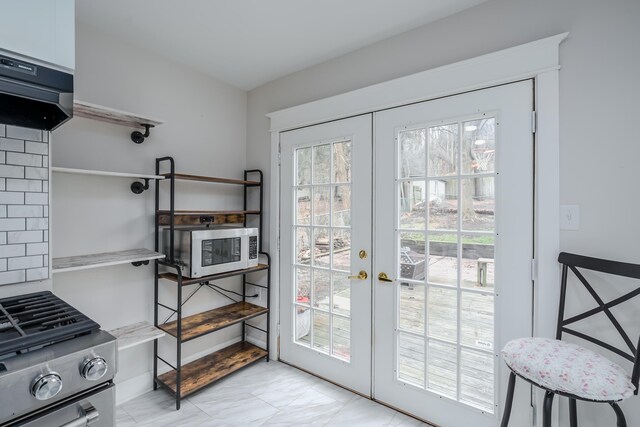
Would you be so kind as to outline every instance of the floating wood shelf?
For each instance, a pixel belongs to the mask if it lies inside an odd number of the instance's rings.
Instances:
[[[175,173],[174,176],[176,180],[182,180],[195,181],[215,183],[228,184],[232,184],[252,186],[259,186],[261,182],[257,181],[234,179],[203,176]],[[170,178],[171,174],[165,174],[164,177],[166,178]]]
[[[245,215],[260,215],[260,210],[217,211],[174,210],[175,225],[203,225],[212,224],[216,225],[227,224],[235,224],[244,223]],[[170,225],[170,221],[171,215],[169,210],[162,210],[158,212],[158,224],[162,226],[166,226]]]
[[[191,278],[183,277],[182,282],[183,286],[193,284],[199,283],[231,277],[265,270],[269,268],[269,266],[264,264],[258,264],[257,266],[246,269],[227,272],[217,274],[198,278]],[[169,280],[174,282],[178,282],[178,276],[173,273],[161,273],[158,278]]]
[[[52,273],[57,273],[73,271],[94,268],[131,263],[135,263],[164,258],[166,255],[146,249],[134,249],[130,250],[66,257],[53,258],[52,269]]]
[[[74,116],[86,118],[118,125],[132,127],[142,127],[149,126],[154,127],[163,123],[163,121],[124,111],[114,109],[86,102],[78,100],[74,100]]]
[[[267,313],[268,309],[263,307],[246,302],[240,302],[228,305],[183,318],[182,321],[182,342],[185,342],[258,316]],[[177,320],[158,326],[158,327],[172,336],[177,338]]]
[[[259,360],[267,357],[267,351],[245,341],[237,343],[199,359],[186,365],[182,366],[181,371],[180,391],[181,397],[185,397],[230,374]],[[177,378],[175,369],[158,376],[157,381],[169,389],[175,394]]]
[[[61,173],[73,174],[90,175],[105,176],[118,177],[138,179],[164,179],[164,176],[158,175],[127,173],[104,171],[81,169],[68,168],[60,167],[51,167],[52,172]]]
[[[151,325],[147,322],[140,322],[109,331],[110,334],[117,338],[118,350],[124,350],[138,345],[144,343],[152,341],[167,335],[165,332]]]

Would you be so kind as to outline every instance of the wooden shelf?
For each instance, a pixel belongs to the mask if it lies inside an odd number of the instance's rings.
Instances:
[[[182,321],[182,342],[185,342],[258,316],[268,312],[267,308],[244,302],[240,302],[228,305],[183,318]],[[177,321],[173,321],[159,326],[159,328],[166,332],[170,335],[177,338]]]
[[[187,174],[175,173],[174,176],[176,180],[183,180],[205,182],[213,183],[230,184],[244,185],[251,186],[256,186],[261,185],[259,181],[223,178],[193,175]],[[165,174],[164,177],[169,178],[171,174]]]
[[[164,179],[164,176],[143,174],[103,171],[83,169],[79,169],[59,167],[51,167],[52,172],[60,173],[103,176],[118,177],[138,179]]]
[[[170,372],[162,373],[157,372],[157,360],[169,365],[155,347],[154,379],[156,385],[161,385],[174,394],[176,410],[180,410],[180,403],[183,398],[244,367],[268,356],[270,329],[269,324],[263,329],[250,324],[250,320],[259,316],[269,316],[269,298],[265,308],[246,302],[236,302],[211,310],[186,316],[180,311],[158,327],[175,338],[176,364]],[[169,232],[168,226],[175,225],[177,229],[188,227],[202,229],[206,226],[215,225],[243,226],[247,219],[260,219],[249,215],[261,215],[263,210],[263,173],[259,170],[245,170],[240,179],[176,173],[176,163],[172,157],[156,158],[156,173],[163,172],[164,181],[170,180],[172,184],[160,192],[156,186],[155,234],[157,239]],[[250,268],[193,278],[184,277],[178,259],[157,260],[155,266],[163,266],[161,272],[156,269],[154,307],[170,308],[158,300],[159,286],[173,286],[173,282],[178,286],[196,285],[203,286],[226,278],[237,277],[253,273],[262,275],[260,283],[266,278],[266,285],[253,285],[269,290],[270,283],[270,258],[268,254],[260,252],[260,260],[267,263]],[[210,189],[214,191],[224,185],[233,185],[244,193],[242,210],[225,210],[231,207],[227,205],[220,210],[184,210],[188,205],[176,210],[166,210],[168,206],[175,206],[177,188],[190,184],[186,181],[214,184]],[[238,324],[243,324],[241,341],[183,366],[181,362],[182,347],[186,342],[220,330]],[[266,350],[246,342],[248,330],[243,326],[252,326],[266,335]],[[172,293],[176,299],[174,307],[182,307],[191,299],[182,292]],[[182,182],[177,186],[172,185],[178,180]],[[169,200],[165,200],[161,195],[168,195]],[[181,335],[178,340],[178,327]],[[176,241],[172,250],[176,250]],[[261,229],[258,238],[262,237]],[[213,171],[204,173],[217,173]]]
[[[66,257],[53,258],[52,269],[52,273],[58,273],[109,266],[160,259],[166,256],[160,253],[142,248],[144,249],[137,249],[102,253],[85,255]]]
[[[124,350],[138,345],[144,343],[152,341],[167,335],[165,332],[151,325],[147,322],[140,322],[109,331],[110,334],[117,338],[118,350]]]
[[[228,272],[207,276],[196,278],[191,278],[183,277],[182,282],[183,286],[198,283],[231,277],[265,270],[269,268],[269,266],[265,264],[259,264],[255,267],[252,267],[247,269],[239,270]],[[169,272],[159,274],[159,278],[169,280],[178,283],[178,276],[174,273],[167,273]]]
[[[211,224],[215,225],[244,223],[245,215],[256,215],[261,214],[259,210],[216,211],[180,210],[174,211],[175,225],[204,225]],[[170,225],[170,211],[161,209],[158,213],[158,224],[162,226],[166,226]]]
[[[163,123],[163,121],[156,119],[124,111],[114,109],[78,100],[74,100],[74,116],[86,118],[118,125],[130,127],[143,127],[144,125],[157,126]]]
[[[216,381],[221,379],[238,370],[268,356],[266,351],[256,346],[245,341],[242,341],[206,356],[199,359],[186,365],[181,368],[181,398],[185,397],[199,390]],[[176,394],[176,370],[170,370],[169,372],[162,374],[157,377],[157,381]]]

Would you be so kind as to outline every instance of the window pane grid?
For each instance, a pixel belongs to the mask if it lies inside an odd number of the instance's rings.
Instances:
[[[469,179],[470,178],[474,179],[479,178],[494,178],[500,175],[498,173],[490,172],[478,172],[480,173],[466,174],[447,175],[441,176],[430,176],[426,178],[422,177],[400,178],[395,179],[396,183],[404,183],[414,181],[436,181],[441,180],[456,179],[460,178],[465,179],[465,178]],[[306,187],[310,187],[308,186],[301,186],[301,188]]]
[[[425,232],[424,228],[398,228],[394,231],[398,232],[409,233],[423,233]]]
[[[413,129],[409,135],[405,129],[397,136],[399,165],[396,188],[399,211],[395,229],[399,250],[396,273],[401,283],[398,293],[397,345],[413,340],[414,347],[418,339],[423,349],[420,354],[413,352],[424,364],[422,381],[408,380],[411,384],[490,412],[494,411],[493,364],[482,379],[491,386],[468,379],[469,363],[476,363],[480,356],[493,359],[495,355],[493,326],[494,316],[493,263],[495,243],[494,200],[495,182],[498,175],[495,168],[495,118],[483,117],[479,119]],[[423,289],[424,319],[421,333],[416,332],[415,325],[407,323],[401,312],[407,304],[405,293],[408,286]],[[408,367],[406,358],[398,357],[398,380],[406,381]],[[416,274],[420,269],[413,265],[410,276],[408,266],[420,256],[424,259],[424,273]],[[409,153],[424,155],[424,167],[408,160]],[[418,316],[421,306],[414,297],[416,304],[409,316]],[[446,354],[454,358],[454,366],[440,357]],[[442,298],[456,297],[444,305]],[[480,131],[470,135],[473,126]],[[432,316],[440,315],[434,323]],[[454,318],[447,317],[455,310]]]
[[[481,348],[475,347],[461,343],[457,344],[455,341],[443,339],[427,335],[428,340],[432,342],[454,346],[458,346],[462,349],[484,354],[491,355],[495,355],[495,352],[493,351]],[[404,329],[399,326],[397,331],[405,335],[410,335],[414,337],[424,338],[423,334],[412,331],[409,329]]]
[[[306,228],[310,229],[317,228],[328,228],[328,226],[324,225],[317,225],[301,224],[297,224],[292,226],[292,228]],[[331,228],[335,230],[351,230],[351,227],[347,226],[332,226]],[[469,233],[467,232],[465,231],[465,233]],[[424,230],[419,230],[422,231]]]
[[[346,361],[350,360],[350,282],[344,280],[350,269],[351,229],[351,141],[340,140],[295,149],[296,183],[293,187],[295,222],[293,235],[309,236],[308,255],[302,256],[297,248],[292,264],[295,271],[302,269],[310,271],[310,300],[307,304],[295,301],[296,324],[308,329],[309,340],[301,339],[298,332],[294,340],[314,350]],[[296,276],[294,280],[295,287],[300,279]],[[296,247],[302,246],[306,250],[307,245],[299,245],[298,241]],[[306,318],[299,319],[300,314]]]
[[[492,296],[496,293],[492,290],[471,289],[473,288],[465,289],[460,289],[456,286],[446,285],[428,282],[427,281],[427,285],[431,288],[441,289],[456,290],[471,294],[488,295]]]

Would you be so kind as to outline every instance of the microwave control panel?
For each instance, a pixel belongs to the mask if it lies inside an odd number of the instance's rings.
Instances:
[[[249,259],[256,259],[258,255],[258,240],[257,236],[250,236],[249,239]]]

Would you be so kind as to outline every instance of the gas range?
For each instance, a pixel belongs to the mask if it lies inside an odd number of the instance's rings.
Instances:
[[[99,325],[54,295],[50,291],[0,299],[0,403],[0,426],[26,425],[31,426],[114,426],[115,403],[113,379],[116,372],[116,339],[100,329]]]

